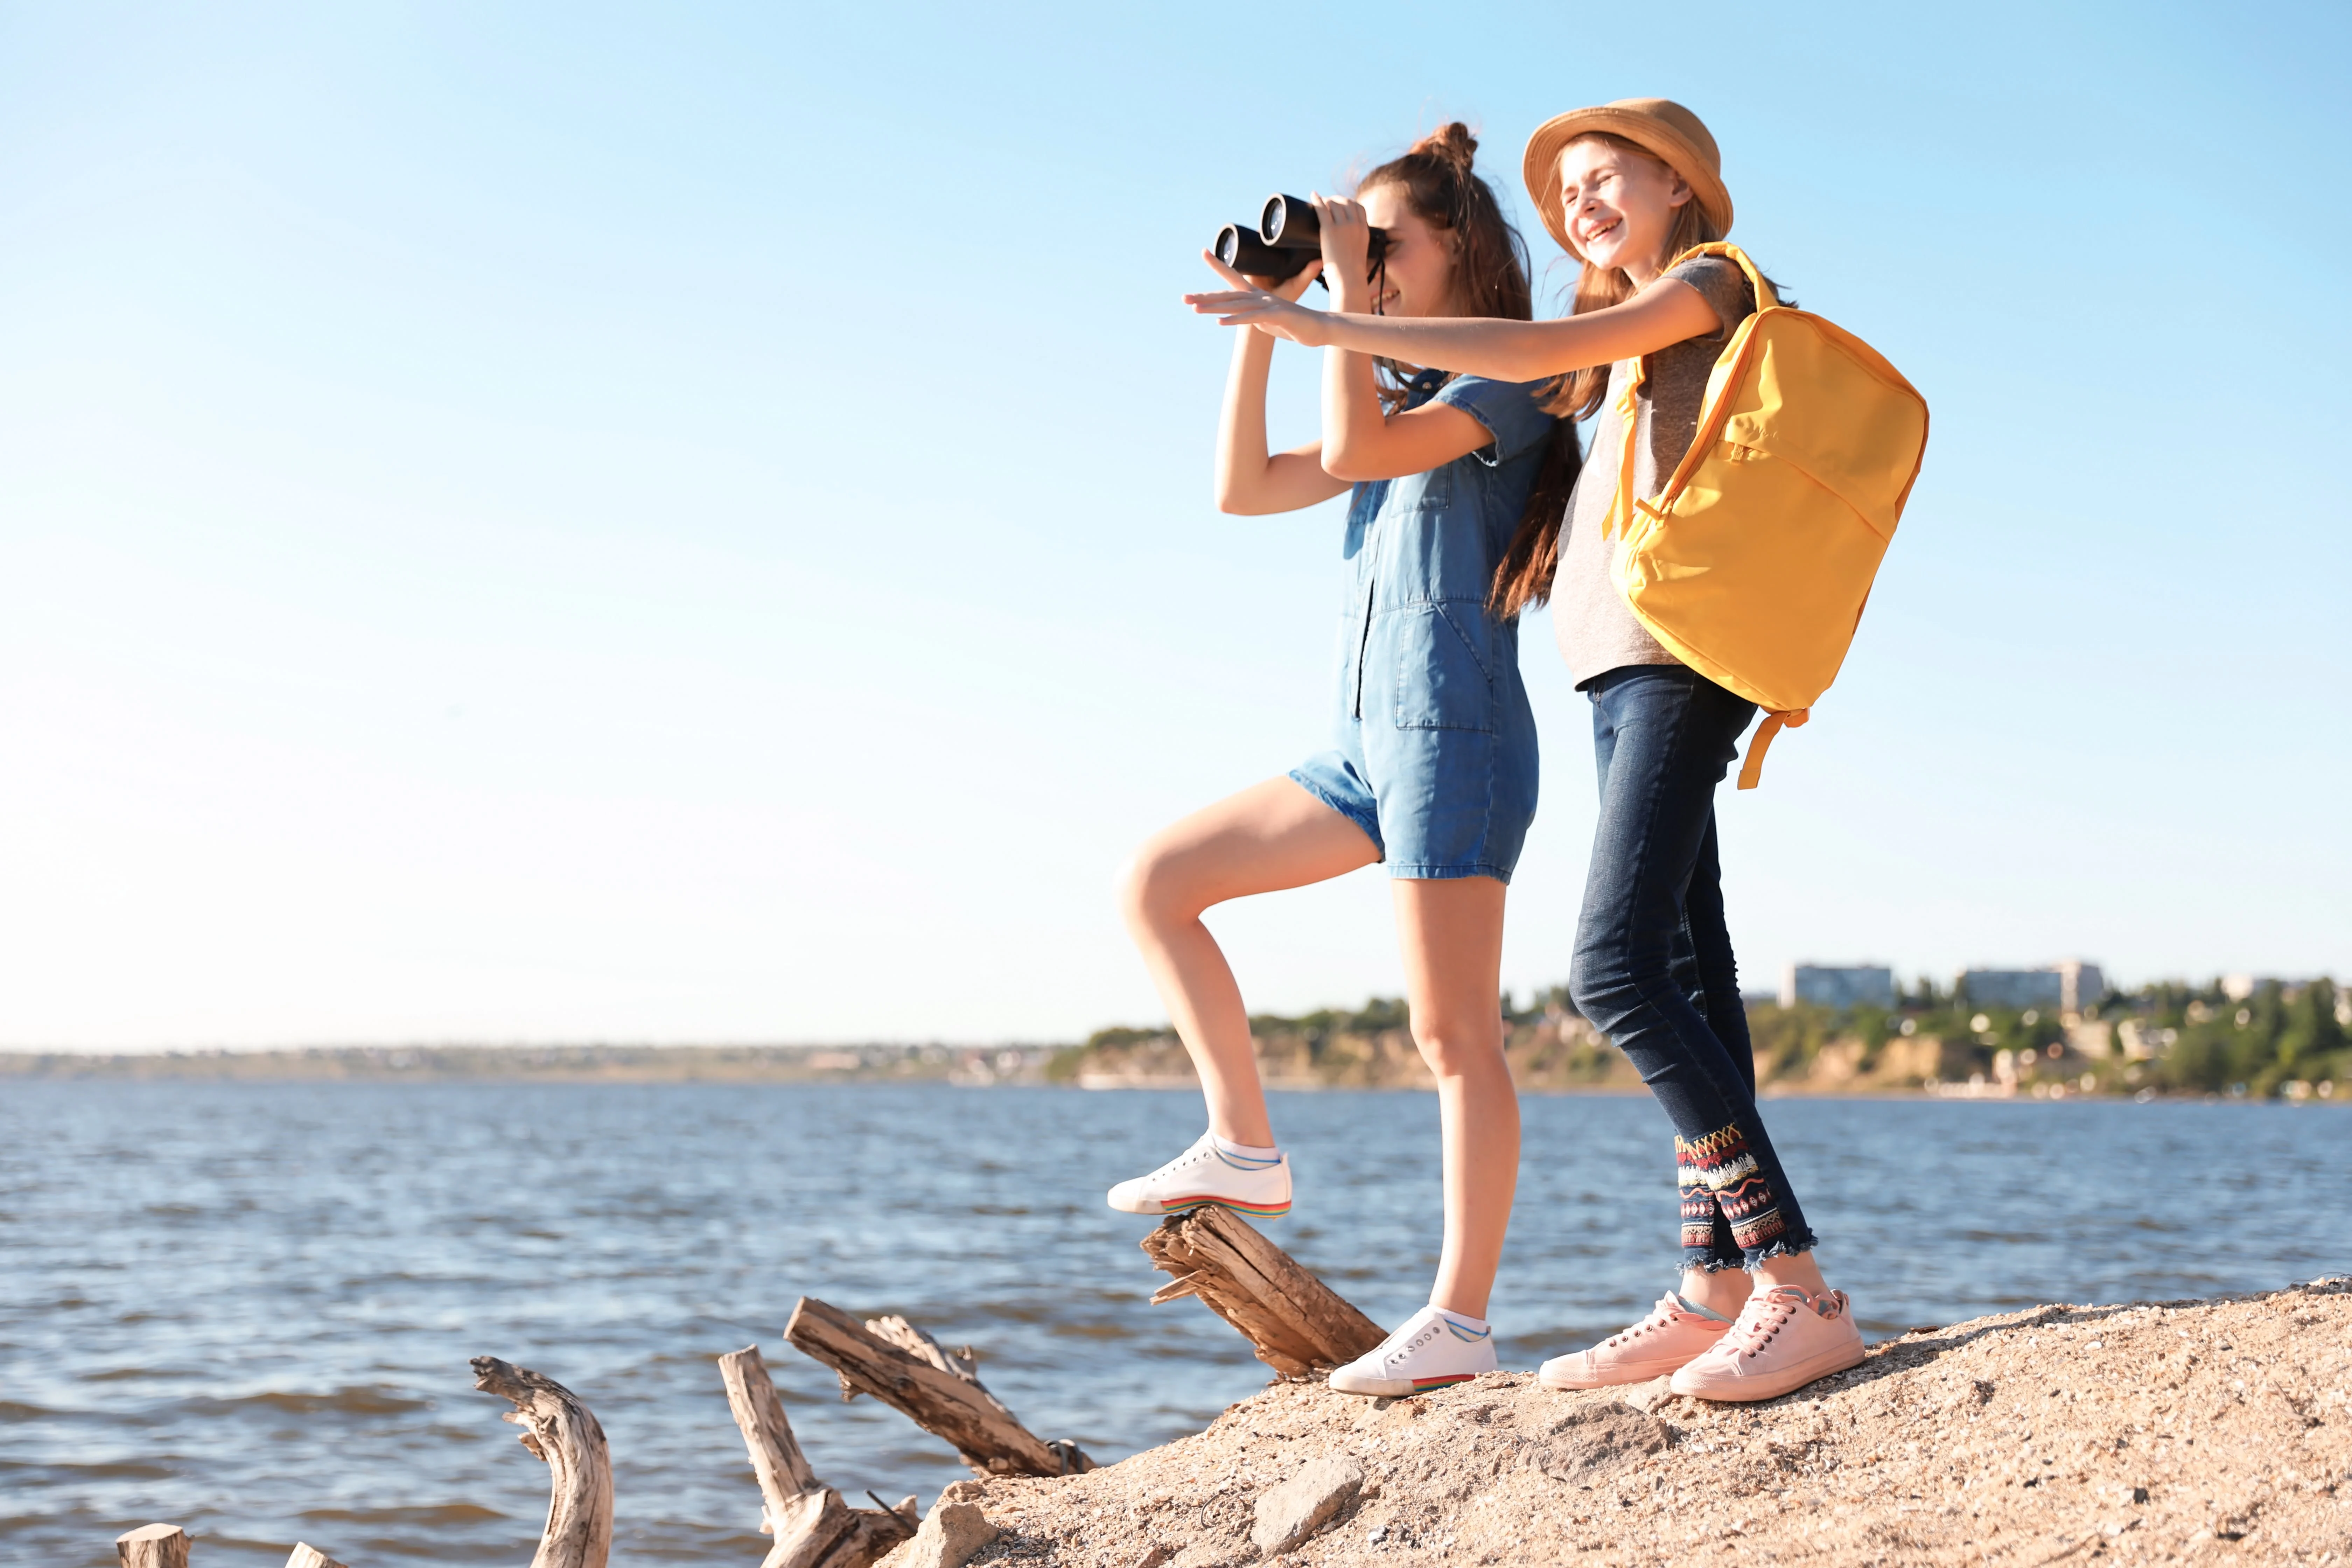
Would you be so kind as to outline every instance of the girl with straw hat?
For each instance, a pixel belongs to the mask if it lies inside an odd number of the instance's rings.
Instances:
[[[1585,1388],[1671,1376],[1676,1392],[1726,1401],[1771,1398],[1861,1361],[1864,1349],[1843,1293],[1829,1290],[1814,1258],[1815,1239],[1763,1123],[1722,898],[1714,795],[1757,709],[1683,664],[1648,635],[1618,592],[1624,531],[1610,529],[1619,477],[1612,464],[1586,468],[1564,510],[1523,525],[1495,577],[1493,605],[1500,614],[1549,599],[1561,651],[1591,707],[1601,802],[1570,979],[1578,1008],[1634,1061],[1675,1126],[1684,1274],[1646,1318],[1596,1345],[1546,1363],[1541,1376],[1552,1387]],[[1632,99],[1557,116],[1534,133],[1523,164],[1528,190],[1551,236],[1581,263],[1572,315],[1548,321],[1399,319],[1315,310],[1255,288],[1220,267],[1234,290],[1186,296],[1197,311],[1276,336],[1514,382],[1554,377],[1553,411],[1599,421],[1593,448],[1620,451],[1627,417],[1635,421],[1633,497],[1653,498],[1692,443],[1708,374],[1728,337],[1757,306],[1739,268],[1720,257],[1675,258],[1729,231],[1734,213],[1715,140],[1691,110],[1664,99]],[[1647,374],[1635,397],[1622,395],[1641,361]]]

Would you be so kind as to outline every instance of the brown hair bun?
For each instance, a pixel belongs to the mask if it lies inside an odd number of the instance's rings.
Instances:
[[[1435,157],[1466,171],[1472,166],[1479,142],[1465,123],[1454,121],[1413,143],[1407,156],[1417,154]]]

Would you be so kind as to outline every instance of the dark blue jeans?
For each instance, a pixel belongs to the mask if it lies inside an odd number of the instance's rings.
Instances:
[[[1632,1059],[1675,1126],[1682,1247],[1686,1266],[1713,1270],[1811,1249],[1815,1244],[1758,1113],[1753,1058],[1723,904],[1713,797],[1757,709],[1685,666],[1621,666],[1584,688],[1593,705],[1601,806],[1570,980],[1579,1010]]]

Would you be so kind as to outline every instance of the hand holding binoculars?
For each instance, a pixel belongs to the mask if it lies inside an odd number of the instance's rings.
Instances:
[[[1244,276],[1285,281],[1320,261],[1319,217],[1314,206],[1303,198],[1278,194],[1268,197],[1255,230],[1240,223],[1226,224],[1219,232],[1213,248],[1219,259]],[[1372,227],[1368,261],[1376,268],[1383,258],[1388,240],[1387,230]]]

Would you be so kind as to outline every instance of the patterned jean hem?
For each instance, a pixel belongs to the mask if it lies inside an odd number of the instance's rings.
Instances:
[[[1818,1238],[1809,1229],[1782,1237],[1765,1247],[1755,1250],[1743,1265],[1751,1272],[1763,1262],[1777,1258],[1796,1256],[1814,1250]]]
[[[1697,1256],[1685,1256],[1680,1266],[1685,1269],[1695,1268],[1709,1274],[1747,1268],[1748,1264],[1743,1256],[1727,1259],[1711,1254]]]

